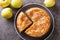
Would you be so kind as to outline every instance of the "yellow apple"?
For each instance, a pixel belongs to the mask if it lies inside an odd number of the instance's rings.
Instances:
[[[22,0],[12,0],[11,2],[11,6],[15,8],[20,8],[22,5]]]
[[[10,2],[10,0],[0,0],[0,6],[4,8],[5,7],[9,6]]]
[[[1,15],[3,18],[7,18],[8,19],[12,17],[13,15],[12,9],[10,8],[6,8],[1,11]]]
[[[44,3],[46,7],[53,7],[55,4],[55,0],[44,0]]]

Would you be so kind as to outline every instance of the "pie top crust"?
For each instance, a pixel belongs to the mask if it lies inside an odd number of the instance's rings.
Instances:
[[[46,11],[40,8],[38,8],[34,7],[36,8],[31,8],[26,11],[27,15],[33,20],[33,24],[29,27],[31,28],[29,28],[24,32],[30,36],[34,37],[38,37],[42,36],[46,33],[47,33],[50,27],[50,18]]]
[[[17,27],[19,31],[20,32],[24,30],[26,28],[32,23],[26,16],[23,12],[20,12],[17,18]]]
[[[33,22],[33,24],[31,25],[32,22],[30,21],[26,15],[22,12],[20,12],[17,18],[17,27],[19,31],[20,32],[24,30],[26,27],[27,29],[25,31],[26,34],[33,37],[40,37],[44,35],[49,31],[50,27],[50,17],[47,12],[43,9],[42,8],[34,7],[35,8],[31,8],[27,10],[25,11],[27,12],[25,12]],[[30,24],[31,26],[28,28],[27,28]]]

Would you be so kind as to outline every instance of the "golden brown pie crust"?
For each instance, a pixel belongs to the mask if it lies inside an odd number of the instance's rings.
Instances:
[[[44,35],[49,31],[50,25],[50,17],[47,12],[43,9],[42,8],[34,7],[35,8],[31,8],[25,11],[27,12],[25,12],[29,17],[29,19],[30,17],[33,22],[33,24],[27,29],[26,29],[25,33],[30,36],[35,37],[40,37]],[[23,12],[20,12],[17,18],[17,27],[19,31],[20,32],[24,30],[26,28],[32,23]]]
[[[17,18],[17,27],[20,33],[22,31],[32,23],[26,16],[23,12],[20,12]]]
[[[26,12],[29,17],[33,20],[33,25],[29,26],[31,27],[29,28],[24,32],[28,35],[34,37],[38,37],[42,36],[46,33],[47,33],[50,27],[50,18],[46,11],[40,8],[31,8],[26,11]]]

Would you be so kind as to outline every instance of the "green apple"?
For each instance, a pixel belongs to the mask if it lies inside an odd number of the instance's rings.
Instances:
[[[53,7],[55,4],[55,0],[44,0],[44,3],[46,7]]]
[[[12,17],[13,15],[12,9],[10,8],[6,8],[1,11],[1,15],[3,18],[7,18],[8,19]]]
[[[22,0],[12,0],[11,2],[11,6],[15,8],[20,8],[22,5]]]
[[[0,0],[0,6],[4,8],[5,7],[9,6],[10,2],[10,0]]]

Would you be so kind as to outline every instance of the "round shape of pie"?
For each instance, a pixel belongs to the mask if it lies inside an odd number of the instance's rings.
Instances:
[[[19,32],[22,32],[26,27],[27,29],[25,30],[25,32],[28,35],[32,37],[40,37],[44,35],[49,31],[49,28],[50,28],[50,17],[47,12],[44,9],[41,8],[35,7],[34,8],[30,8],[30,9],[26,10],[26,12],[25,13],[21,12],[19,14],[17,18],[17,22],[16,23],[17,23],[17,28],[18,28]],[[29,19],[30,18],[33,21],[33,24],[31,25],[32,22]],[[26,15],[28,15],[28,17]],[[27,28],[29,26],[29,28]],[[30,17],[28,18],[28,17]],[[26,15],[25,14],[26,14]],[[30,26],[29,25],[30,25]]]
[[[50,17],[46,11],[40,8],[34,7],[35,8],[31,8],[26,11],[26,14],[30,17],[33,22],[33,24],[29,27],[31,28],[29,28],[24,32],[28,35],[34,37],[40,37],[47,33],[49,31],[50,25]]]

